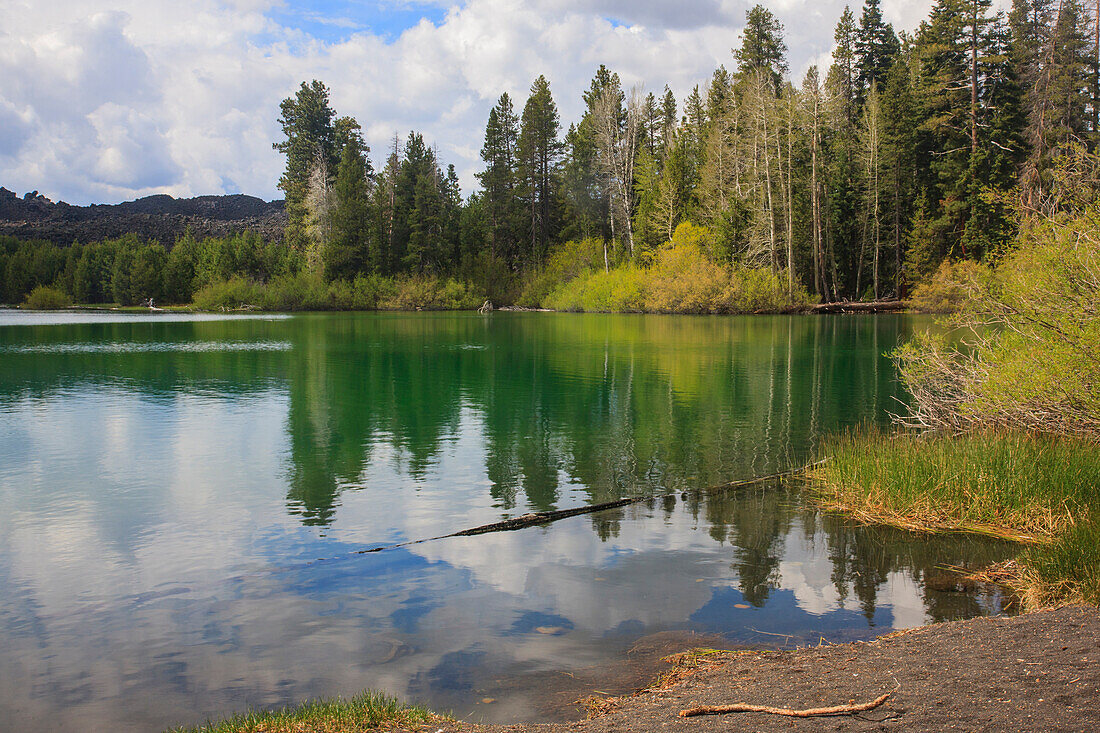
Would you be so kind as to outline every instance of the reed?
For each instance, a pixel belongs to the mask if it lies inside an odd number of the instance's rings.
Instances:
[[[862,522],[886,524],[918,532],[971,532],[1024,543],[1013,584],[1030,608],[1070,601],[1100,602],[1100,443],[1072,437],[1005,431],[976,432],[959,435],[896,433],[862,429],[833,437],[824,448],[829,460],[808,472],[807,482],[822,508],[846,512]]]

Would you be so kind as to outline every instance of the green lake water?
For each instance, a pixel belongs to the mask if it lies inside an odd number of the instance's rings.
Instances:
[[[823,435],[862,424],[886,424],[905,398],[886,352],[931,321],[913,316],[727,317],[617,316],[529,313],[248,316],[40,314],[0,311],[0,717],[1,728],[24,731],[150,731],[236,712],[376,688],[478,721],[544,720],[576,714],[552,700],[550,678],[612,667],[641,642],[706,633],[732,644],[775,646],[858,639],[931,621],[998,613],[1003,600],[994,592],[955,591],[939,567],[1001,559],[1008,550],[996,543],[960,538],[923,539],[817,514],[792,485],[763,485],[724,494],[696,490],[801,465],[817,456]],[[518,531],[440,540],[365,555],[363,549],[440,535],[527,513],[672,491],[677,495]]]

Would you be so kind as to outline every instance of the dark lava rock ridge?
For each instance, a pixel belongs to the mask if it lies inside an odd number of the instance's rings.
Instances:
[[[133,233],[144,239],[156,240],[169,247],[189,229],[195,237],[225,236],[244,231],[256,232],[269,241],[280,240],[287,221],[283,200],[269,201],[242,194],[216,196],[211,195],[180,199],[164,194],[153,195],[114,205],[73,206],[62,201],[54,202],[34,190],[21,197],[12,191],[0,186],[0,235],[10,235],[22,239],[48,240],[60,245],[94,242]]]

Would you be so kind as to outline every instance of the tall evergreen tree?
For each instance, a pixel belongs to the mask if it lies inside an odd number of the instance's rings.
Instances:
[[[290,245],[304,250],[308,243],[306,231],[310,212],[307,202],[311,179],[324,178],[327,186],[329,176],[335,174],[338,158],[334,112],[329,103],[329,91],[322,82],[315,80],[309,84],[302,82],[296,94],[283,100],[280,106],[279,124],[286,139],[273,144],[274,149],[286,155],[286,166],[278,185],[285,194],[288,219],[286,236]]]
[[[325,276],[329,279],[349,279],[370,267],[370,202],[371,196],[369,163],[366,158],[367,149],[356,126],[345,131],[343,147],[334,186],[335,204],[332,214],[332,236],[324,250],[324,264]]]
[[[508,94],[504,93],[490,112],[481,154],[487,168],[477,174],[485,193],[485,205],[489,220],[489,233],[491,254],[502,257],[513,266],[517,263],[523,219],[522,214],[522,203],[517,196],[517,148],[519,132],[519,122]]]
[[[756,72],[764,74],[768,79],[775,94],[778,94],[782,79],[788,68],[786,58],[787,47],[783,37],[783,26],[772,12],[758,3],[747,12],[746,25],[743,31],[741,46],[733,52],[738,64],[738,72],[743,75]]]
[[[858,74],[857,83],[860,102],[873,86],[881,91],[885,84],[887,74],[899,49],[899,43],[892,27],[884,22],[880,7],[880,0],[865,0],[855,44]]]
[[[560,159],[563,147],[559,139],[560,125],[558,113],[546,78],[540,75],[533,83],[524,109],[518,141],[519,169],[529,214],[530,249],[527,255],[528,263],[539,268],[548,253],[555,226],[555,200],[558,194]]]

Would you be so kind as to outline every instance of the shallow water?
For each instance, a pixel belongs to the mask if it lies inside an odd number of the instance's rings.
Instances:
[[[894,628],[999,611],[997,594],[946,590],[941,567],[1002,558],[1004,545],[962,538],[917,539],[904,533],[864,528],[807,509],[795,487],[771,484],[722,494],[696,490],[804,464],[815,456],[823,434],[864,423],[886,423],[905,395],[885,353],[929,321],[913,316],[687,317],[540,314],[383,314],[221,317],[180,315],[36,314],[0,311],[0,693],[0,719],[18,731],[153,730],[237,711],[377,688],[476,720],[547,719],[572,714],[553,697],[553,675],[599,678],[633,647],[692,633],[717,634],[725,643],[774,646],[869,637]],[[514,532],[447,539],[364,555],[361,549],[443,534],[534,511],[670,492],[677,495]]]

